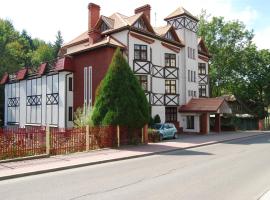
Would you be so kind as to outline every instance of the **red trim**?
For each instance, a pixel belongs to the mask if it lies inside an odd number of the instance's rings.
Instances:
[[[72,59],[69,57],[63,57],[65,58],[58,59],[55,65],[55,70],[58,71],[73,71],[72,63]]]
[[[175,52],[175,53],[179,53],[181,49],[168,44],[163,42],[161,42],[162,46],[163,46]]]
[[[47,64],[48,63],[42,63],[39,68],[38,71],[38,73],[40,76],[44,74],[46,70]]]
[[[136,34],[132,32],[130,32],[130,35],[135,38],[140,40],[149,44],[151,44],[155,42],[155,40],[148,38],[138,34]]]
[[[206,62],[209,62],[209,58],[201,56],[202,55],[197,56],[200,57],[198,58]]]
[[[24,69],[19,70],[16,75],[16,79],[19,80],[23,80],[24,79],[26,75],[28,70],[26,69],[28,68],[24,68]]]
[[[9,79],[9,77],[8,73],[5,73],[2,78],[0,83],[1,85],[7,83]]]

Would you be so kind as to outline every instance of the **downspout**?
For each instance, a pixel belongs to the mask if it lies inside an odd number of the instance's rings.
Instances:
[[[128,50],[127,54],[128,64],[129,62],[129,38],[130,32],[130,28],[128,29],[127,42],[127,52]]]

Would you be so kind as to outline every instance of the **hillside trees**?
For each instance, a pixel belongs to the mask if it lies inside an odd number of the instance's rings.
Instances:
[[[37,68],[42,62],[49,61],[55,59],[57,54],[58,53],[54,53],[59,50],[59,46],[63,43],[63,40],[60,32],[58,32],[56,40],[54,45],[51,44],[39,39],[33,39],[24,29],[21,33],[17,31],[13,25],[9,20],[5,20],[0,18],[0,80],[5,72],[13,73],[24,67]],[[0,86],[0,126],[3,119],[3,107],[4,97],[3,86]]]
[[[212,56],[210,63],[210,84],[211,92],[213,97],[220,96],[226,94],[233,94],[246,103],[259,118],[265,118],[264,108],[269,105],[269,95],[270,89],[269,77],[270,71],[269,67],[270,63],[269,57],[270,53],[269,50],[258,50],[252,40],[254,35],[252,31],[248,30],[242,22],[236,21],[225,21],[223,17],[215,17],[209,18],[205,12],[203,12],[200,18],[198,34],[203,37],[205,41],[210,53]]]

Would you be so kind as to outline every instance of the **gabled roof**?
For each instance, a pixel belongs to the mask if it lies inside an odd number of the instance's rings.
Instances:
[[[67,43],[63,45],[63,47],[67,47],[72,46],[78,44],[80,44],[89,40],[89,38],[88,31],[87,31],[83,33],[78,36],[74,39]]]
[[[0,82],[1,85],[7,83],[9,80],[9,74],[7,73],[5,73],[2,78]]]
[[[68,55],[76,54],[77,53],[90,50],[93,49],[94,49],[105,46],[110,46],[115,47],[126,48],[126,46],[119,41],[113,37],[112,36],[108,36],[104,38],[100,41],[96,43],[92,44],[87,43],[83,46],[78,49],[75,50],[68,53]]]
[[[231,109],[230,108],[224,99],[220,98],[192,98],[187,104],[180,107],[179,112],[184,113],[201,112],[220,113],[231,113]]]
[[[95,27],[97,30],[99,28],[103,21],[110,29],[112,29],[114,28],[114,22],[115,20],[111,18],[101,15],[101,16],[98,21]]]
[[[102,22],[102,21],[106,23],[110,29],[106,31],[102,32],[105,34],[111,31],[114,31],[125,27],[132,26],[141,18],[142,18],[149,32],[154,33],[155,33],[154,30],[149,21],[143,12],[141,12],[132,16],[128,17],[124,15],[119,13],[115,13],[113,14],[109,17],[104,16],[100,16],[100,17],[96,25],[96,28],[98,28]],[[67,43],[63,45],[63,47],[67,47],[72,46],[79,44],[81,44],[88,41],[89,38],[88,31],[86,31],[74,39]]]
[[[209,54],[208,48],[207,48],[205,43],[202,37],[198,38],[198,46],[202,47],[201,48],[201,50],[198,49],[199,54],[201,54],[208,57],[209,59],[211,57],[210,52]]]
[[[171,32],[175,40],[176,41],[182,43],[183,43],[178,36],[173,26],[171,25],[165,25],[167,26],[158,27],[154,27],[154,30],[156,34],[160,36],[165,38],[166,34],[169,32]]]
[[[18,80],[22,80],[26,77],[28,69],[26,68],[19,70],[16,74],[16,79]]]
[[[196,21],[199,21],[199,19],[193,15],[188,11],[182,7],[180,7],[178,8],[164,19],[165,20],[169,20],[169,19],[177,17],[182,16],[184,15],[189,17]]]

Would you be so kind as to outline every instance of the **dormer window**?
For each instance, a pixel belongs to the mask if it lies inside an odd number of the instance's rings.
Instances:
[[[109,29],[108,25],[104,22],[103,21],[100,27],[100,31],[103,32]]]
[[[171,32],[170,31],[166,33],[165,38],[169,40],[175,40]]]
[[[134,25],[134,27],[138,28],[139,29],[146,30],[146,26],[142,18],[141,18],[139,19],[138,19]]]

